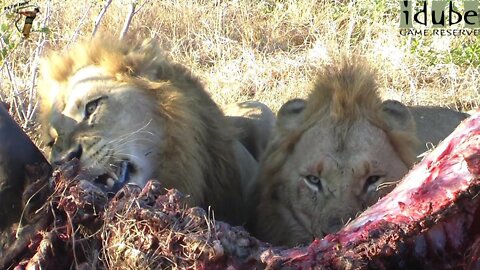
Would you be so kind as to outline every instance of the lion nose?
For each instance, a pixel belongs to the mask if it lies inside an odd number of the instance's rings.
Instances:
[[[82,147],[80,144],[75,148],[71,149],[67,154],[60,159],[52,161],[56,165],[60,165],[72,160],[73,159],[75,158],[80,159],[83,151]]]

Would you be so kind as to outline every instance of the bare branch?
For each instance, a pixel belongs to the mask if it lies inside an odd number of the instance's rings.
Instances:
[[[87,16],[88,16],[93,5],[94,4],[90,3],[82,18],[80,20],[74,32],[71,37],[67,43],[66,47],[68,48],[72,42],[75,42],[77,38],[82,26],[85,24]]]
[[[41,38],[35,50],[34,57],[31,66],[30,70],[31,76],[29,91],[27,112],[25,121],[24,121],[23,125],[24,129],[32,119],[35,113],[37,105],[35,87],[38,74],[38,67],[45,43],[47,42],[47,33],[42,33]],[[45,16],[43,21],[41,25],[42,29],[45,29],[48,25],[49,20],[51,15],[51,9],[52,1],[48,0],[45,6],[46,7]]]
[[[4,60],[4,65],[3,65],[6,70],[11,86],[13,92],[13,96],[12,99],[15,111],[17,116],[23,121],[26,119],[24,104],[21,98],[21,95],[16,83],[10,62],[6,57]],[[3,39],[0,39],[0,50],[4,50],[5,46]]]
[[[124,38],[127,32],[132,20],[134,15],[136,14],[135,10],[137,3],[137,1],[132,1],[129,6],[129,12],[126,18],[119,37],[120,40]]]
[[[0,93],[0,102],[5,102],[6,100],[6,98],[3,92],[1,90]],[[2,83],[0,80],[0,89],[3,89]]]
[[[151,2],[150,0],[146,0],[141,3],[142,4],[137,5],[137,7],[134,13],[134,15],[138,13],[147,3]]]
[[[94,28],[92,32],[92,37],[94,37],[103,18],[106,12],[112,1],[113,0],[105,0],[105,4],[104,6],[95,20]]]

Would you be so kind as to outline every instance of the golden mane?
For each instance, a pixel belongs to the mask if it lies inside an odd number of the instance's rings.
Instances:
[[[382,116],[382,101],[379,96],[375,72],[362,58],[342,56],[341,58],[335,59],[333,64],[324,66],[320,69],[313,85],[313,89],[307,98],[306,107],[302,115],[303,123],[295,130],[282,135],[279,141],[275,142],[267,151],[266,158],[271,160],[265,163],[269,165],[269,171],[273,172],[283,165],[285,159],[303,133],[314,124],[322,119],[329,118],[336,124],[339,140],[342,140],[352,123],[362,118],[368,119],[374,125],[385,131],[392,144],[406,165],[411,166],[416,161],[415,150],[417,139],[415,134],[411,132],[414,128],[405,131],[391,130]]]
[[[316,121],[324,117],[328,117],[334,121],[339,129],[338,130],[340,140],[344,139],[342,135],[346,133],[352,122],[362,118],[368,119],[374,125],[382,129],[387,135],[395,149],[399,154],[404,163],[410,166],[416,161],[415,150],[417,143],[416,135],[410,132],[416,128],[414,126],[405,131],[392,131],[382,114],[382,101],[379,95],[376,81],[377,77],[376,73],[365,60],[357,57],[342,56],[338,63],[327,66],[320,71],[314,85],[314,90],[308,98],[305,113],[306,119],[312,118]]]
[[[159,163],[162,173],[162,183],[176,181],[180,190],[191,195],[195,204],[205,207],[212,204],[218,216],[227,217],[227,220],[238,224],[239,220],[233,217],[238,215],[233,209],[241,209],[243,205],[243,196],[239,178],[240,173],[233,154],[234,135],[222,112],[203,88],[202,84],[184,66],[168,61],[155,41],[121,41],[109,38],[97,38],[92,41],[84,42],[62,54],[53,53],[42,63],[40,92],[41,100],[40,119],[45,129],[55,100],[61,99],[63,86],[67,85],[71,77],[79,70],[87,66],[99,66],[106,70],[116,81],[140,88],[143,95],[151,95],[150,100],[157,103],[156,114],[165,124],[165,147],[162,151],[164,157]],[[226,196],[231,196],[230,205],[221,201]]]
[[[337,123],[350,123],[362,117],[375,118],[379,113],[382,102],[377,93],[377,85],[375,79],[375,74],[372,69],[361,60],[356,58],[349,58],[345,57],[337,64],[329,65],[320,70],[318,74],[312,91],[308,98],[305,114],[307,118],[312,116],[317,119],[323,117],[329,117]]]
[[[71,76],[76,73],[80,69],[90,65],[99,66],[107,70],[116,80],[128,82],[133,80],[149,82],[150,81],[155,81],[159,79],[166,80],[179,77],[174,72],[185,73],[185,80],[195,81],[186,69],[177,65],[168,62],[163,53],[163,52],[153,40],[144,41],[142,42],[134,40],[130,42],[116,40],[110,37],[99,37],[89,41],[84,41],[62,54],[55,52],[51,53],[47,58],[43,60],[41,67],[41,73],[44,79],[41,83],[48,83],[53,80],[57,83],[67,83]],[[57,97],[62,94],[60,89],[53,89],[41,86],[40,91],[45,90],[49,93],[41,92],[42,102],[51,102]]]

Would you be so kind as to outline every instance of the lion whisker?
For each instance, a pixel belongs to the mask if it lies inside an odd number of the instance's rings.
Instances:
[[[144,138],[137,138],[119,143],[115,143],[109,142],[108,145],[110,146],[109,149],[115,151],[119,150],[124,148],[124,146],[129,145],[134,147],[138,146],[139,143],[143,142],[152,143],[153,145],[154,141],[153,140]]]
[[[111,142],[120,141],[127,139],[132,136],[141,133],[145,133],[149,135],[154,136],[154,133],[149,131],[144,130],[151,124],[152,120],[151,118],[146,124],[139,128],[138,129],[126,134],[121,135],[116,138],[111,140]]]
[[[155,135],[151,132],[145,131],[141,131],[139,132],[131,133],[124,135],[120,137],[115,138],[111,140],[110,141],[110,142],[114,142],[116,143],[121,142],[125,140],[130,139],[133,135],[144,134],[152,136],[154,136]]]

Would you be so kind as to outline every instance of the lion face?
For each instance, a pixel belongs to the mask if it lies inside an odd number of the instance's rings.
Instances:
[[[127,181],[143,185],[152,176],[162,140],[163,129],[158,117],[154,117],[156,110],[148,96],[142,91],[133,85],[117,81],[114,77],[101,67],[87,66],[74,73],[67,83],[59,83],[51,87],[58,88],[58,94],[51,105],[50,122],[46,140],[51,147],[50,158],[51,162],[58,163],[74,158],[78,158],[83,167],[99,177],[100,181],[109,188],[113,188],[113,184]]]
[[[335,124],[328,121],[321,121],[305,132],[299,140],[277,176],[284,185],[276,195],[291,212],[299,231],[303,231],[300,237],[309,240],[335,232],[358,213],[373,203],[393,187],[393,183],[401,178],[408,170],[407,166],[402,160],[392,146],[384,131],[365,120],[353,123],[347,134],[336,134]]]
[[[78,44],[62,54],[51,53],[42,64],[39,91],[41,101],[39,118],[45,135],[44,142],[51,147],[50,160],[59,164],[74,158],[80,159],[80,168],[90,174],[109,191],[115,192],[127,182],[132,182],[142,186],[150,179],[160,180],[164,188],[174,188],[187,195],[186,204],[213,209],[216,217],[233,224],[244,224],[247,214],[245,205],[247,190],[251,179],[256,172],[256,162],[248,152],[234,137],[234,131],[219,108],[209,96],[198,79],[185,67],[168,59],[155,40],[119,40],[106,37],[98,37],[93,40]]]
[[[396,182],[401,179],[415,159],[414,150],[416,145],[415,126],[413,118],[407,107],[396,101],[381,101],[377,93],[372,71],[354,59],[345,59],[334,66],[326,67],[318,77],[313,90],[307,100],[295,99],[284,104],[278,113],[277,125],[262,162],[258,182],[260,202],[257,209],[256,235],[275,244],[292,246],[306,243],[336,231],[363,210],[391,190]]]

